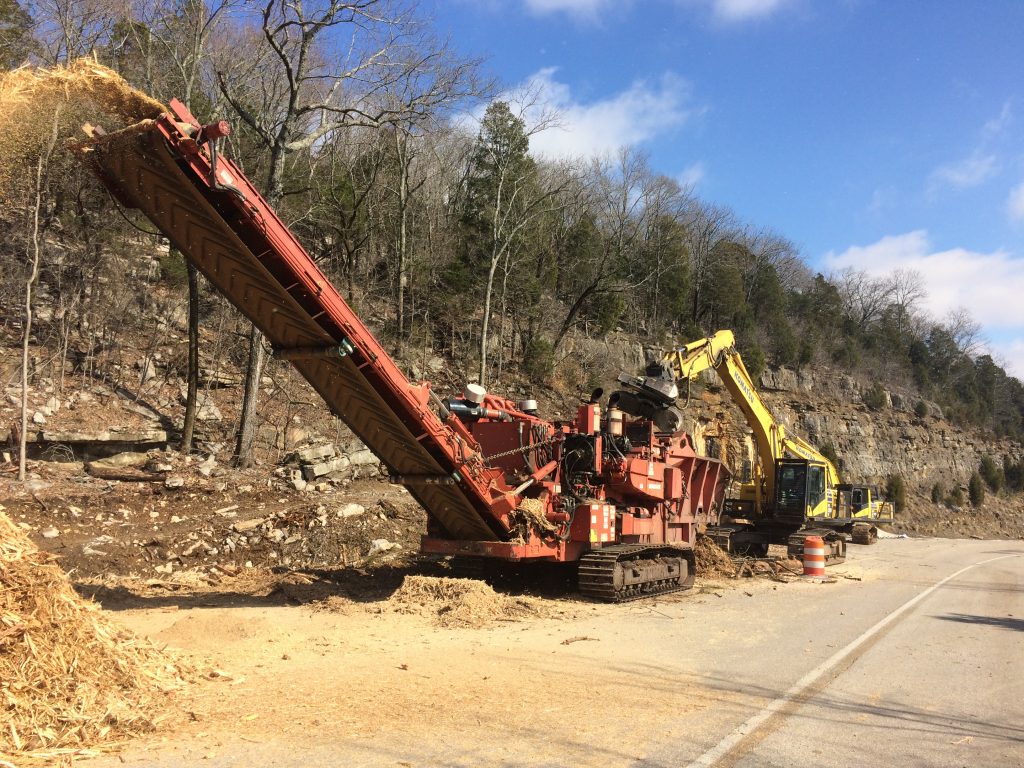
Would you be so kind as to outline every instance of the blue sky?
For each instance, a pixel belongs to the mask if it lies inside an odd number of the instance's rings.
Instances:
[[[648,152],[654,169],[692,184],[700,197],[730,207],[754,227],[771,227],[797,243],[808,263],[825,272],[851,266],[881,274],[900,267],[921,270],[929,287],[931,313],[940,318],[951,309],[966,307],[982,325],[993,353],[1019,377],[1024,377],[1024,45],[1024,1],[889,0],[436,0],[423,4],[461,52],[486,57],[488,70],[510,88],[531,82],[562,115],[562,127],[535,136],[534,149],[552,155],[601,153],[629,143]]]

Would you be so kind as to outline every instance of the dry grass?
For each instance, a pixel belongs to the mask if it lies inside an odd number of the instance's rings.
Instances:
[[[709,537],[701,535],[697,537],[694,548],[697,575],[705,577],[735,577],[737,573],[737,568],[732,558]]]
[[[97,605],[80,597],[52,556],[41,552],[7,516],[0,511],[0,757],[21,766],[25,761],[54,760],[62,755],[87,754],[96,747],[152,730],[168,707],[168,697],[185,683],[185,671],[174,658],[136,637],[109,619]]]
[[[397,612],[431,616],[437,625],[444,627],[480,627],[495,621],[513,621],[529,617],[544,616],[547,609],[542,601],[534,598],[508,596],[497,593],[486,583],[471,579],[417,576],[413,575],[405,578],[401,586],[389,600],[390,607]]]

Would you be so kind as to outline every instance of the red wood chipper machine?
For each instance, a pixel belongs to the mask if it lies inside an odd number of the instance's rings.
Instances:
[[[719,461],[696,454],[691,437],[680,430],[673,395],[661,382],[621,375],[621,387],[604,402],[598,392],[580,406],[574,419],[555,421],[540,417],[535,401],[513,402],[471,384],[459,396],[441,400],[426,382],[410,382],[239,168],[219,150],[230,126],[223,122],[201,126],[182,103],[173,100],[170,112],[111,134],[96,129],[75,148],[123,206],[141,211],[272,344],[275,356],[291,362],[328,404],[429,514],[422,551],[455,556],[462,561],[543,561],[577,563],[580,592],[595,598],[620,601],[687,588],[694,579],[693,545],[699,529],[717,522],[729,473]]]

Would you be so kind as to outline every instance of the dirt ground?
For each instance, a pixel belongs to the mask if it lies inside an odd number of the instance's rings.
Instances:
[[[232,574],[247,567],[328,567],[404,562],[417,551],[426,516],[403,488],[377,480],[361,480],[320,491],[296,491],[267,471],[229,472],[204,478],[196,469],[196,462],[173,473],[185,481],[180,488],[168,488],[164,482],[122,482],[102,480],[85,474],[77,464],[32,462],[33,478],[25,489],[13,480],[12,470],[0,471],[0,493],[6,513],[44,549],[57,555],[65,568],[80,579],[126,576],[164,580],[184,570],[196,574]]]
[[[449,577],[448,563],[416,554],[426,516],[402,488],[375,478],[299,492],[269,469],[201,473],[196,462],[174,468],[184,485],[169,489],[164,482],[114,482],[85,475],[78,464],[32,462],[27,486],[14,482],[10,469],[0,470],[0,497],[4,511],[46,551],[56,554],[78,588],[135,631],[183,655],[200,672],[200,680],[176,700],[164,729],[112,759],[142,766],[154,750],[166,752],[186,766],[205,757],[229,766],[233,743],[292,743],[320,729],[351,736],[351,755],[363,755],[367,764],[405,765],[399,756],[381,760],[380,745],[415,742],[457,732],[459,744],[485,741],[494,728],[551,734],[552,743],[585,744],[594,758],[626,749],[633,726],[615,714],[636,680],[635,669],[607,664],[607,658],[630,650],[608,647],[616,638],[595,629],[609,612],[679,619],[701,605],[735,593],[751,597],[793,583],[799,565],[762,572],[761,578],[731,579],[721,573],[703,577],[692,591],[618,607],[579,599],[564,573],[548,572],[531,579],[514,579],[482,598],[499,608],[468,624],[443,621],[456,610],[450,602],[428,600],[416,611],[396,596],[408,576]],[[702,705],[700,690],[660,686],[644,705],[654,717]],[[928,516],[916,513],[895,530],[928,524]],[[857,580],[856,546],[842,572]],[[588,719],[605,724],[598,732],[580,721]]]
[[[129,745],[123,752],[84,765],[142,767],[156,760],[165,765],[251,765],[252,749],[273,765],[274,756],[309,737],[337,748],[334,764],[358,766],[497,765],[509,766],[567,764],[594,766],[642,758],[636,721],[625,715],[642,699],[645,722],[661,722],[720,703],[722,695],[679,673],[690,652],[684,644],[668,659],[651,658],[637,643],[635,626],[654,621],[666,636],[683,631],[704,612],[759,604],[776,590],[814,588],[800,580],[702,578],[692,591],[621,605],[598,604],[552,588],[544,598],[526,598],[536,611],[526,615],[494,619],[481,626],[440,626],[434,609],[405,614],[387,589],[353,592],[350,583],[323,577],[307,584],[280,579],[269,591],[260,578],[223,582],[216,588],[168,590],[137,585],[96,591],[97,599],[130,628],[186,655],[205,675],[180,702],[180,709],[162,731]],[[709,635],[705,643],[738,642],[753,652],[757,636]],[[548,753],[514,751],[519,739],[551,745]],[[857,566],[843,565],[839,585],[860,583]]]
[[[554,750],[569,749],[581,765],[601,765],[608,755],[622,755],[636,739],[636,724],[621,715],[625,698],[644,697],[645,716],[656,720],[705,706],[699,686],[659,680],[655,663],[651,667],[650,690],[638,691],[632,642],[622,635],[622,623],[643,616],[665,621],[667,627],[696,611],[712,608],[737,587],[726,579],[704,580],[690,592],[618,606],[588,602],[567,591],[528,599],[535,610],[526,616],[494,619],[481,626],[440,626],[432,606],[405,614],[387,589],[353,590],[352,584],[324,577],[310,583],[277,580],[269,591],[259,577],[239,582],[226,580],[214,589],[164,591],[150,587],[99,589],[95,594],[102,604],[133,630],[186,655],[205,675],[180,702],[181,708],[161,732],[132,744],[118,756],[99,760],[100,765],[145,765],[154,758],[188,766],[203,761],[235,766],[240,743],[272,754],[281,745],[299,743],[312,733],[339,743],[338,765],[428,765],[407,760],[409,744],[426,744],[458,765],[546,765],[549,755],[494,754],[491,745],[495,733],[543,734]],[[747,596],[783,586],[765,579],[745,579],[740,586]],[[376,579],[381,573],[368,570],[366,579]]]
[[[426,617],[389,612],[384,602],[371,601],[340,613],[316,608],[249,604],[201,609],[190,601],[127,611],[123,620],[156,641],[187,650],[189,656],[224,673],[195,687],[182,715],[167,731],[124,755],[128,764],[145,764],[142,753],[171,752],[186,765],[200,759],[228,760],[237,741],[265,744],[295,743],[305,734],[327,732],[348,742],[353,752],[338,756],[342,763],[362,752],[374,765],[403,765],[400,754],[388,756],[389,744],[427,742],[442,747],[446,740],[484,744],[494,732],[549,733],[553,746],[564,740],[592,742],[594,754],[620,748],[634,726],[615,713],[635,682],[628,671],[594,663],[595,647],[615,641],[607,634],[578,634],[577,621],[611,609],[566,598],[555,601],[548,616],[525,622],[500,622],[483,629],[439,628]],[[648,713],[663,716],[681,706],[698,707],[699,698],[682,688],[651,701]],[[625,608],[630,611],[658,610],[654,605]],[[587,722],[619,725],[594,729]]]
[[[14,466],[0,466],[0,498],[5,512],[31,536],[43,550],[57,554],[63,567],[82,582],[124,577],[188,584],[231,577],[247,569],[378,569],[385,565],[397,570],[414,566],[429,569],[435,565],[416,556],[426,521],[425,514],[404,489],[378,478],[323,484],[322,490],[295,491],[271,467],[239,472],[215,465],[212,472],[193,459],[185,463],[178,454],[153,452],[154,458],[175,464],[173,475],[184,481],[180,487],[168,488],[165,482],[123,482],[103,480],[84,473],[81,464],[42,461],[30,462],[30,482],[24,486],[14,481]],[[981,509],[953,509],[914,499],[891,528],[894,533],[959,538],[1019,538],[1024,536],[1024,507],[1019,500],[989,496]],[[381,589],[394,589],[400,580],[396,575]]]

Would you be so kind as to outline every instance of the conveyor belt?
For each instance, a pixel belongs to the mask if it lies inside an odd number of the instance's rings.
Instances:
[[[300,282],[300,276],[281,275],[288,267],[274,251],[273,227],[284,224],[262,221],[228,193],[205,188],[157,130],[138,129],[113,135],[92,146],[88,156],[117,197],[138,207],[232,304],[248,317],[277,349],[320,348],[340,345],[345,339],[326,329],[346,327],[346,321],[332,314],[332,302],[342,300],[330,283],[317,281],[318,292],[313,296],[307,291],[297,298],[288,287]],[[455,470],[437,447],[436,435],[426,433],[414,419],[403,419],[384,399],[396,393],[380,390],[386,383],[378,370],[365,370],[376,360],[363,360],[358,353],[342,357],[297,359],[294,365],[332,409],[396,476],[450,475]],[[417,485],[408,490],[455,539],[494,540],[498,537],[459,485]],[[260,242],[261,231],[266,248],[257,258],[251,245]],[[306,254],[311,276],[321,274]],[[261,260],[273,261],[273,273]]]

